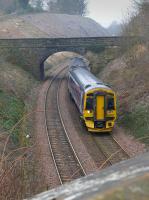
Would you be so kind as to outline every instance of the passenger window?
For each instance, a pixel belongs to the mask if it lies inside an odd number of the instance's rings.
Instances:
[[[93,98],[87,98],[86,103],[86,110],[93,110]]]
[[[107,101],[107,110],[114,110],[114,98],[108,98]]]

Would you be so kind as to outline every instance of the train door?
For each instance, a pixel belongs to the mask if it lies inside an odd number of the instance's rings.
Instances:
[[[105,108],[104,110],[104,105],[105,97],[103,96],[96,96],[96,120],[104,120],[105,116],[104,117],[105,113],[104,115],[105,111],[104,113]]]

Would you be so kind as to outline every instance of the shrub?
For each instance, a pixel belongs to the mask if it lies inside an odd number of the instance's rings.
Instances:
[[[139,138],[148,136],[149,130],[149,123],[148,125],[149,119],[149,107],[138,106],[138,107],[131,112],[128,112],[124,114],[121,118],[120,120],[119,118],[119,123],[127,129],[131,131],[135,137]],[[149,143],[149,139],[144,141],[147,143]]]

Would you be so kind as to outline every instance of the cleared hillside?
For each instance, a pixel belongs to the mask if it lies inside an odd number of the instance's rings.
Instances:
[[[93,20],[89,18],[73,15],[59,14],[39,13],[35,13],[37,14],[33,14],[14,16],[0,17],[0,38],[23,38],[21,37],[27,38],[36,37],[34,38],[45,37],[55,38],[60,37],[88,37],[105,36],[107,35],[107,31],[101,26]]]
[[[6,16],[1,16],[0,19],[0,38],[22,38],[39,37],[47,37],[48,35],[36,27],[32,26],[29,22],[27,22],[19,17],[14,16],[10,16],[4,17]]]
[[[27,15],[23,16],[23,19],[27,20],[29,22],[33,25],[37,27],[41,30],[45,32],[50,36],[48,37],[83,37],[88,36],[92,37],[97,36],[102,36],[107,35],[107,33],[105,29],[93,20],[92,19],[79,16],[75,15],[59,14],[54,14],[44,13],[40,13],[42,14]]]

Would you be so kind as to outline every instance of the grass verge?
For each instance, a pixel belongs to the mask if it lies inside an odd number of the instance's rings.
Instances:
[[[31,159],[32,151],[32,147],[28,138],[25,137],[28,131],[26,115],[26,107],[22,100],[14,95],[6,93],[0,89],[0,127],[4,130],[0,134],[2,140],[0,144],[0,189],[1,193],[0,195],[0,199],[16,199],[14,200],[24,199],[31,189],[28,185],[31,184],[30,181],[33,176],[34,169],[32,169],[32,175],[30,171],[33,167],[30,162],[34,162]]]
[[[126,128],[127,130],[131,131],[132,134],[138,139],[144,142],[148,145],[149,145],[149,106],[145,107],[141,106],[138,106],[131,112],[126,113],[121,117],[118,119],[118,123],[122,126]]]
[[[25,111],[25,106],[23,102],[19,99],[13,95],[11,95],[7,94],[2,91],[0,91],[0,126],[5,130],[9,132],[15,125],[23,116]],[[11,133],[11,137],[13,141],[15,144],[19,144],[22,137],[21,133],[23,132],[22,130],[22,126],[17,126]]]

